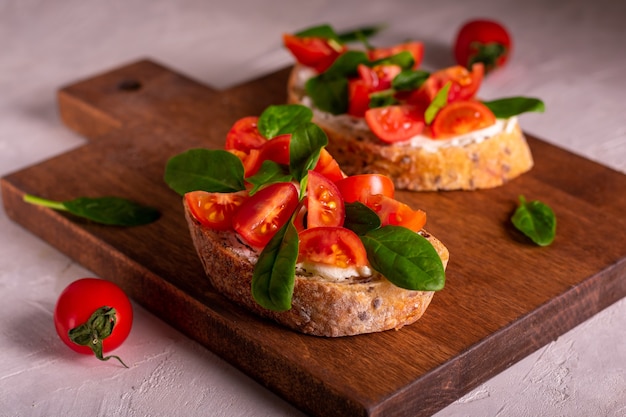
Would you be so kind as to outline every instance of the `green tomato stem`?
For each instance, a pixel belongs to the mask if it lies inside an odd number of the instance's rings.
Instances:
[[[23,198],[25,202],[58,210],[68,211],[64,204],[61,202],[51,200],[43,198],[28,194],[25,194]]]

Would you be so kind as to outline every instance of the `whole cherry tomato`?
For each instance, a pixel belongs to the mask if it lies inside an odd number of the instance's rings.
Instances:
[[[54,312],[54,322],[57,333],[63,342],[74,351],[86,354],[94,354],[99,360],[117,359],[125,366],[119,357],[115,356],[104,357],[103,353],[111,351],[118,347],[125,341],[131,330],[133,319],[133,313],[132,306],[127,296],[122,289],[110,281],[94,278],[82,278],[68,285],[60,295],[57,301]]]
[[[457,35],[454,46],[454,55],[457,63],[467,68],[471,68],[472,64],[479,62],[484,64],[486,73],[504,65],[510,57],[512,48],[512,39],[507,29],[500,23],[494,20],[482,19],[468,21],[462,26]]]

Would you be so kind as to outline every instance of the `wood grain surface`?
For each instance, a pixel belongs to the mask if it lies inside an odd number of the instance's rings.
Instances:
[[[422,320],[399,331],[334,339],[300,335],[253,316],[224,299],[211,288],[196,255],[184,220],[181,199],[162,181],[166,159],[191,147],[221,148],[228,128],[240,117],[259,114],[267,105],[284,103],[287,69],[224,91],[213,90],[147,59],[71,84],[58,92],[60,114],[65,124],[89,140],[86,145],[6,176],[1,180],[3,203],[9,217],[98,275],[121,285],[137,302],[304,411],[316,416],[429,416],[473,388],[626,295],[626,176],[534,138],[528,138],[537,165],[531,172],[497,189],[469,192],[398,193],[398,199],[428,212],[427,229],[445,243],[451,254],[445,290],[437,293]],[[25,192],[58,201],[81,196],[117,195],[159,208],[163,216],[154,224],[131,228],[100,226],[65,214],[23,203]],[[548,203],[557,214],[557,240],[545,249],[530,244],[508,221],[521,195]]]

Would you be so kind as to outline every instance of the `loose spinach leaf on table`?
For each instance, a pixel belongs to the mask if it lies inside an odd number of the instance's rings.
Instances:
[[[550,245],[554,240],[556,233],[556,217],[552,209],[548,205],[536,200],[528,203],[523,195],[519,195],[519,205],[511,218],[513,225],[538,245],[543,246]]]
[[[181,195],[193,191],[222,192],[233,192],[245,190],[244,173],[244,168],[240,159],[230,152],[223,150],[192,149],[168,159],[167,163],[164,178],[169,187]]]
[[[430,242],[421,235],[403,227],[389,225],[368,232],[360,237],[365,247],[372,268],[379,272],[395,285],[406,289],[424,291],[439,291],[445,286],[445,271],[440,257]]]
[[[99,197],[95,198],[85,197],[81,197],[66,201],[55,201],[28,194],[24,196],[24,201],[33,204],[48,207],[56,210],[68,212],[76,216],[88,219],[101,224],[120,226],[137,226],[151,223],[157,220],[160,216],[160,212],[155,208],[138,204],[130,200],[118,197]]]

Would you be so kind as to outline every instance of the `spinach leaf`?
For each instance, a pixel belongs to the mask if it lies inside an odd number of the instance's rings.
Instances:
[[[364,42],[365,44],[366,39],[372,37],[385,28],[385,25],[378,25],[376,26],[367,26],[359,28],[349,31],[343,32],[337,35],[338,39],[341,43],[359,42]]]
[[[265,138],[270,139],[283,134],[292,133],[299,125],[310,122],[313,116],[311,109],[302,105],[290,104],[284,105],[273,105],[266,108],[259,117],[258,124],[258,128],[260,132]]]
[[[371,209],[365,205],[357,201],[353,202],[345,203],[345,214],[344,227],[350,229],[358,235],[363,235],[370,231],[374,230],[381,227],[381,221],[379,216]]]
[[[400,72],[392,81],[392,86],[395,90],[400,91],[405,91],[416,90],[427,80],[431,73],[425,71],[419,70],[412,70],[408,69]]]
[[[427,108],[424,115],[426,124],[430,124],[434,119],[439,111],[447,104],[448,92],[451,86],[451,82],[447,82],[439,91],[430,104]]]
[[[55,201],[28,194],[24,196],[24,201],[33,204],[48,207],[56,210],[68,212],[76,216],[88,219],[101,224],[120,226],[134,226],[148,224],[155,221],[160,217],[160,213],[157,209],[150,207],[141,205],[132,201],[118,197],[101,197],[97,198],[81,197],[66,201]]]
[[[315,37],[334,40],[340,43],[340,40],[334,29],[330,25],[326,24],[322,24],[316,26],[310,27],[297,32],[294,35],[301,38],[306,37]]]
[[[169,187],[181,195],[188,192],[200,190],[211,192],[233,192],[240,191],[245,189],[243,164],[239,158],[230,152],[223,150],[192,149],[169,159],[167,163],[164,178]]]
[[[348,51],[338,57],[334,63],[323,73],[311,78],[305,83],[305,87],[307,94],[313,101],[316,107],[323,111],[333,114],[339,114],[346,113],[348,108],[348,78],[357,75],[357,66],[360,64],[365,64],[369,62],[366,53],[359,51]]]
[[[254,195],[261,187],[275,183],[282,182],[290,182],[293,178],[286,167],[273,161],[265,160],[255,175],[249,177],[245,180],[254,186],[249,190],[249,195]]]
[[[322,24],[317,26],[309,27],[297,32],[294,36],[301,37],[318,37],[335,41],[341,44],[358,41],[363,42],[368,38],[373,36],[383,29],[384,29],[385,25],[367,26],[344,32],[337,34],[335,30],[328,24]]]
[[[535,98],[521,97],[510,97],[491,101],[483,102],[494,114],[498,118],[504,119],[521,114],[525,112],[545,112],[545,104],[540,100]]]
[[[296,180],[302,182],[309,170],[314,169],[318,161],[320,153],[322,148],[327,145],[328,141],[326,134],[319,126],[313,123],[307,123],[299,127],[293,132],[289,146],[290,164],[290,172]]]
[[[410,52],[406,51],[402,51],[396,54],[370,62],[368,65],[373,67],[374,66],[384,64],[389,65],[391,64],[400,66],[404,70],[408,70],[414,66],[415,60],[413,56]]]
[[[536,200],[531,202],[526,202],[525,196],[521,195],[519,197],[520,202],[518,207],[511,218],[513,225],[538,245],[545,246],[549,245],[553,242],[556,232],[556,217],[553,211],[548,205]]]
[[[445,286],[445,271],[441,259],[430,242],[419,234],[400,226],[392,226],[388,225],[378,229],[370,231],[360,237],[366,249],[367,255],[371,265],[374,269],[384,275],[390,282],[399,287],[412,290],[427,291],[439,291]]]
[[[370,94],[369,108],[383,107],[385,106],[394,105],[399,103],[395,96],[395,92],[392,88],[387,90],[384,90],[376,92]]]
[[[277,311],[285,311],[290,309],[295,281],[295,269],[299,248],[299,243],[297,231],[292,221],[288,221],[274,236],[262,251],[254,269],[251,288],[253,297],[259,305],[267,309]]]

